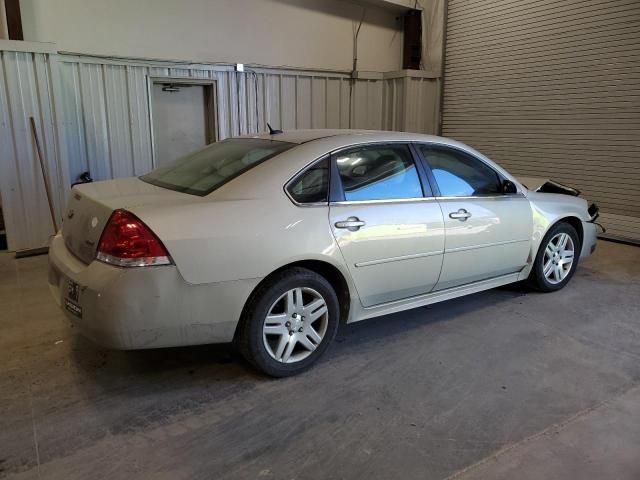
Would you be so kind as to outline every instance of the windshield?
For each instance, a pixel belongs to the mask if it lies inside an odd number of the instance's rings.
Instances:
[[[262,139],[245,138],[241,139],[230,139],[210,145],[201,150],[192,153],[176,160],[167,166],[158,168],[139,178],[145,182],[168,189],[201,196],[207,195],[229,181],[268,159],[295,146],[296,145],[292,143]]]

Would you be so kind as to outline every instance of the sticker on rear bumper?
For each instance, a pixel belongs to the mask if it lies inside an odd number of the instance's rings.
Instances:
[[[70,300],[74,302],[78,302],[79,298],[79,289],[80,291],[79,285],[71,280],[68,280],[67,285],[67,296]]]
[[[67,299],[65,299],[65,309],[71,313],[79,318],[82,318],[82,308],[78,305]]]

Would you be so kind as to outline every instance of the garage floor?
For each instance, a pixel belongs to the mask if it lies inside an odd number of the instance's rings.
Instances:
[[[342,328],[327,358],[302,377],[274,381],[254,373],[224,345],[137,352],[104,351],[74,334],[50,297],[46,283],[46,256],[15,260],[8,253],[0,256],[0,478],[86,479],[152,478],[159,479],[236,478],[311,479],[440,479],[450,477],[468,479],[640,478],[640,248],[601,241],[595,256],[584,262],[570,286],[555,294],[527,293],[514,286]]]

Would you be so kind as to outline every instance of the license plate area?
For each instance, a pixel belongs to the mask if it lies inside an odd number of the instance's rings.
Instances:
[[[64,302],[65,309],[77,317],[82,319],[82,309],[79,304],[80,290],[80,286],[75,282],[71,280],[67,280],[66,284],[66,288]]]

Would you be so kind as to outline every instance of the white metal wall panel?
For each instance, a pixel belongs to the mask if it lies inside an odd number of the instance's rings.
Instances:
[[[552,0],[499,0],[488,2],[465,0],[449,0],[448,7],[443,118],[443,134],[464,141],[490,156],[515,174],[550,177],[580,189],[585,197],[598,203],[603,211],[602,221],[614,237],[640,240],[640,4],[637,0],[613,0],[598,2],[579,0],[556,1]]]
[[[402,76],[385,80],[385,86],[383,96],[383,106],[384,112],[382,116],[383,120],[382,128],[388,130],[394,130],[421,133],[436,133],[439,120],[439,100],[441,85],[439,78]]]
[[[391,123],[384,120],[386,113],[384,97],[387,86],[384,80],[354,80],[352,88],[347,74],[258,69],[238,73],[227,67],[202,65],[189,68],[135,65],[114,60],[101,63],[95,59],[73,56],[59,56],[62,63],[63,104],[66,126],[66,140],[70,146],[70,178],[75,179],[83,172],[89,170],[93,178],[97,180],[141,174],[153,168],[151,148],[151,127],[149,121],[148,78],[167,78],[202,79],[216,82],[217,125],[219,138],[264,131],[268,122],[275,128],[291,129],[302,128],[350,128],[382,129]],[[409,125],[405,121],[397,127],[419,131],[434,132],[434,123],[421,120],[425,110],[420,109],[415,112],[416,120]],[[435,85],[434,81],[419,80],[421,85]],[[404,119],[406,112],[401,108],[394,108],[394,114],[401,110]],[[352,103],[350,122],[349,115],[349,95]],[[436,91],[432,87],[424,98]],[[427,107],[428,115],[432,116],[431,107]],[[425,89],[418,86],[416,93]]]
[[[61,157],[57,138],[56,115],[53,99],[52,69],[47,53],[0,51],[0,189],[7,232],[8,246],[10,250],[39,247],[45,244],[53,231],[40,165],[37,158],[29,118],[34,117],[49,180],[52,187],[54,211],[59,219],[65,195],[62,185],[66,180],[65,163]]]

